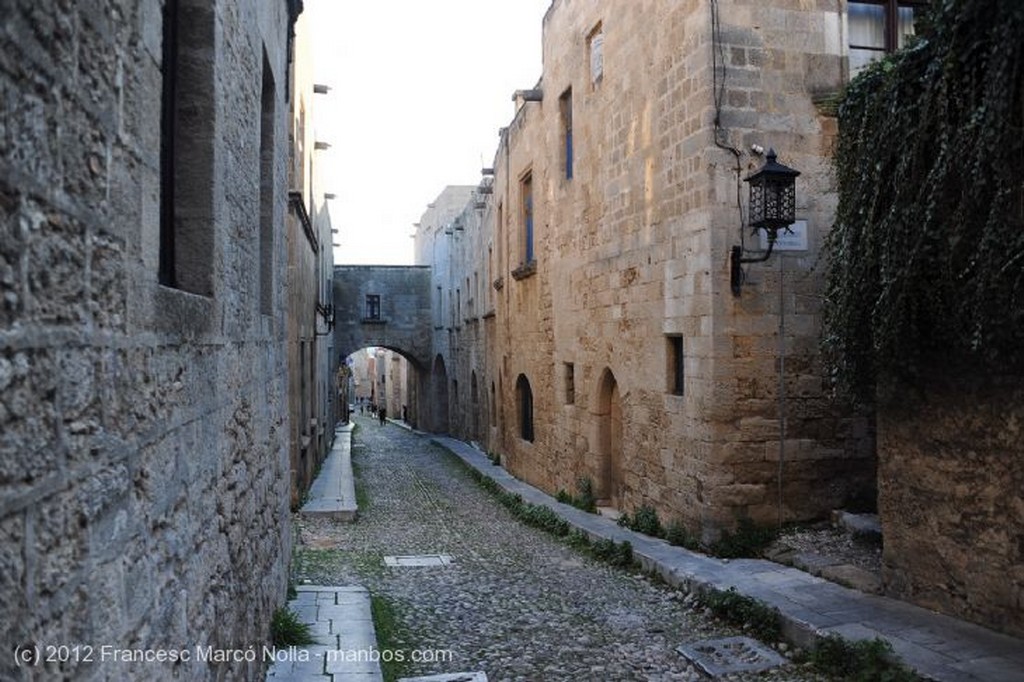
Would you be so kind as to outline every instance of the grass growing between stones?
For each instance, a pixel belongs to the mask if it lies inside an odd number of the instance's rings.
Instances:
[[[835,635],[830,635],[819,640],[809,659],[818,670],[828,675],[852,682],[921,682],[922,678],[905,666],[895,657],[891,645],[881,638],[851,642]]]
[[[610,539],[604,539],[593,542],[583,533],[571,529],[570,524],[549,507],[526,502],[521,495],[508,492],[493,479],[483,474],[453,454],[446,451],[449,457],[482,488],[491,494],[519,520],[526,524],[545,531],[559,538],[565,539],[570,546],[610,565],[621,568],[632,568],[636,566],[631,543],[625,541],[618,543]]]
[[[568,504],[589,513],[597,513],[596,498],[594,492],[592,480],[588,477],[579,477],[576,482],[576,494],[571,494],[563,489],[559,490],[556,495],[556,499],[562,503]]]
[[[363,578],[379,577],[384,574],[383,555],[376,552],[359,552],[346,550],[301,548],[293,551],[292,578],[299,583],[330,584],[337,580],[337,576],[346,573],[346,569],[350,569]]]
[[[699,596],[700,603],[711,610],[717,617],[728,623],[748,630],[752,636],[767,643],[773,643],[780,640],[782,636],[781,618],[778,610],[750,597],[739,594],[733,587],[727,590],[708,590]]]
[[[779,531],[776,527],[758,526],[748,518],[738,520],[737,528],[734,532],[724,531],[719,540],[709,547],[711,554],[723,558],[744,558],[759,557],[763,552],[779,535]]]
[[[404,648],[407,644],[407,634],[402,627],[397,616],[397,610],[393,602],[381,595],[371,595],[371,609],[378,649],[381,654],[380,661],[384,682],[394,682],[400,678],[408,676],[409,672],[409,662],[404,655],[397,655],[404,652]]]
[[[271,626],[271,642],[275,648],[286,648],[292,646],[305,646],[315,643],[309,625],[300,621],[297,615],[287,607],[282,607],[275,610],[272,617]]]

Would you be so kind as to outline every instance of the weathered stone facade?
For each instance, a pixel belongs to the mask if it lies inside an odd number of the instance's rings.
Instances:
[[[197,660],[195,646],[242,650],[268,642],[270,613],[284,601],[290,544],[284,318],[288,43],[294,3],[187,0],[89,3],[5,2],[0,27],[0,441],[0,610],[4,615],[0,679],[257,679],[263,661],[218,663]],[[92,645],[92,660],[16,668],[12,650],[28,646]],[[101,644],[126,649],[187,649],[193,657],[177,664],[116,662],[100,657]]]
[[[826,398],[819,354],[821,270],[814,267],[834,209],[827,164],[836,121],[818,110],[815,101],[840,89],[846,77],[841,10],[791,2],[626,2],[573,3],[555,0],[544,18],[544,73],[535,88],[517,93],[517,114],[501,138],[491,177],[464,200],[460,230],[445,237],[425,214],[419,230],[419,263],[432,262],[445,310],[456,315],[435,332],[435,347],[449,380],[435,370],[433,403],[448,407],[451,432],[480,440],[517,475],[548,490],[573,489],[578,478],[590,477],[604,502],[627,512],[649,503],[666,519],[679,519],[708,541],[744,516],[763,523],[820,517],[830,509],[873,496],[872,434],[866,419],[846,415]],[[806,221],[806,241],[762,264],[747,265],[740,297],[730,292],[730,249],[743,243],[747,257],[763,250],[745,227],[746,177],[763,163],[754,146],[779,149],[781,162],[799,169],[797,218]],[[472,316],[460,313],[460,298],[475,302]]]
[[[320,168],[312,118],[316,97],[312,73],[310,17],[301,14],[296,22],[290,85],[290,129],[291,151],[288,173],[289,205],[287,224],[288,279],[287,286],[288,364],[290,428],[291,503],[297,507],[332,443],[334,422],[343,416],[344,396],[339,399],[335,376],[338,361],[334,352],[333,321],[333,254],[331,225]]]
[[[483,441],[487,425],[486,386],[491,373],[486,345],[488,326],[493,319],[493,297],[486,255],[491,244],[487,195],[472,186],[448,186],[429,206],[422,216],[417,230],[415,248],[417,264],[432,264],[431,275],[433,333],[431,338],[432,360],[425,377],[418,377],[417,381],[427,380],[422,390],[430,407],[427,422],[434,431],[450,433],[464,439]]]
[[[879,458],[879,511],[884,531],[883,582],[886,593],[938,611],[971,620],[1018,636],[1024,636],[1024,460],[1021,443],[1024,436],[1024,384],[1021,377],[990,377],[957,375],[939,378],[948,368],[934,372],[936,377],[928,390],[899,405],[890,405],[879,410],[878,438]]]

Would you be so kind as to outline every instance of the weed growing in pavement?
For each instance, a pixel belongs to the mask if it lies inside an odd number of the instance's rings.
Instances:
[[[353,473],[356,503],[360,513],[364,513],[368,509],[370,502],[370,498],[364,480],[362,463],[360,458],[352,457],[351,462]]]
[[[769,643],[778,641],[781,635],[781,622],[778,610],[750,597],[740,595],[733,587],[725,591],[710,589],[699,596],[700,603],[711,610],[716,616],[725,621],[748,630],[754,637]]]
[[[577,479],[576,483],[577,493],[573,495],[562,489],[557,492],[556,499],[560,502],[570,505],[587,512],[592,513],[596,513],[596,498],[594,494],[592,480],[588,477],[583,476]]]
[[[779,532],[775,527],[758,526],[749,518],[739,519],[736,532],[723,531],[720,539],[709,547],[710,553],[716,556],[724,558],[758,557],[778,536]]]
[[[853,682],[919,682],[922,678],[898,661],[893,654],[892,646],[885,640],[878,638],[851,642],[835,635],[831,635],[818,640],[815,648],[811,653],[809,659],[818,670],[828,675]]]
[[[382,651],[399,651],[406,647],[406,636],[397,616],[397,610],[394,604],[384,596],[378,595],[371,595],[371,610],[377,641],[377,650]],[[380,663],[384,682],[393,682],[408,675],[410,662],[403,656],[381,656]]]
[[[287,607],[280,607],[274,611],[271,623],[271,642],[275,648],[286,648],[292,646],[305,646],[315,642],[310,629],[310,625],[301,622],[296,614]]]
[[[664,536],[664,530],[656,511],[652,506],[644,504],[631,515],[624,512],[618,521],[619,525],[626,527],[634,531],[653,537],[660,538]]]
[[[683,547],[689,549],[697,549],[700,545],[699,540],[691,534],[682,522],[678,520],[672,520],[665,529],[664,538],[671,545]]]

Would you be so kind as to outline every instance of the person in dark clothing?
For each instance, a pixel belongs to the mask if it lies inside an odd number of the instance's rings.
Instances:
[[[382,404],[378,409],[378,414],[381,427],[384,426],[386,422],[386,407]]]

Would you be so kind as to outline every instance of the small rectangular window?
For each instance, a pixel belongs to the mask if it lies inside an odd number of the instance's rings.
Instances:
[[[565,379],[565,404],[575,404],[575,398],[574,364],[569,362],[564,363]]]
[[[591,82],[592,86],[596,88],[603,78],[603,28],[601,23],[598,23],[588,36],[587,40],[590,66]]]
[[[684,381],[685,377],[684,370],[683,336],[673,335],[675,336],[668,336],[668,369],[669,387],[672,394],[677,395],[684,395]]]
[[[435,323],[435,327],[439,329],[443,327],[443,296],[442,287],[438,286],[436,289],[436,304]]]
[[[560,97],[559,101],[562,127],[562,138],[564,173],[565,179],[572,179],[573,175],[573,132],[572,109],[572,91],[569,87]]]
[[[365,312],[365,319],[372,320],[381,320],[381,308],[380,295],[368,294],[365,300],[366,305]]]
[[[534,262],[534,219],[532,185],[532,173],[528,173],[522,178],[520,187],[521,193],[521,206],[524,234],[524,246],[523,253],[525,265]]]

